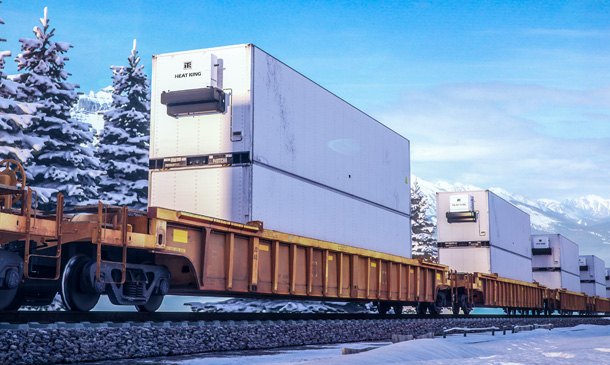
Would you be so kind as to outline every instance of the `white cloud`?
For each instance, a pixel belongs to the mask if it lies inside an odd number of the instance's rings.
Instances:
[[[559,199],[590,194],[610,197],[610,126],[607,122],[610,115],[609,88],[590,89],[581,91],[560,89],[533,85],[520,85],[501,83],[443,84],[433,88],[408,91],[401,101],[376,117],[411,141],[413,173],[425,179],[457,181],[482,187],[499,186],[532,199],[541,198]]]

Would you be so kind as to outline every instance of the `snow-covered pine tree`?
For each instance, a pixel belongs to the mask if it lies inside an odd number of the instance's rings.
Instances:
[[[63,55],[72,47],[69,43],[52,41],[55,29],[49,30],[48,8],[44,8],[44,17],[40,19],[42,27],[36,26],[33,31],[36,37],[32,39],[20,39],[22,52],[15,60],[21,73],[12,79],[22,85],[24,92],[17,100],[39,104],[37,117],[26,130],[27,134],[42,139],[42,145],[40,149],[32,153],[32,158],[28,160],[26,170],[33,176],[30,185],[35,187],[44,203],[39,205],[40,209],[51,210],[55,207],[57,193],[63,192],[67,206],[73,206],[85,202],[93,202],[97,197],[98,161],[93,152],[93,132],[90,124],[76,121],[70,117],[70,110],[77,100],[77,84],[65,82],[70,74],[64,69],[68,57]]]
[[[103,201],[113,204],[124,205],[137,209],[146,209],[147,205],[148,183],[148,162],[150,119],[150,94],[149,81],[139,63],[140,59],[137,55],[136,40],[134,40],[131,54],[128,58],[128,66],[112,66],[113,76],[113,109],[104,114],[104,128],[101,133],[97,153],[100,160],[102,169],[106,174],[100,183],[100,189]]]
[[[5,57],[11,56],[11,51],[0,51],[0,161],[6,159],[13,159],[23,163],[31,156],[30,149],[30,143],[35,144],[36,140],[31,138],[24,137],[24,131],[30,123],[35,111],[35,105],[29,103],[17,102],[15,100],[22,92],[21,86],[13,81],[7,79],[7,75],[4,73]],[[4,20],[0,19],[0,24],[4,24]],[[0,42],[7,41],[0,37]]]
[[[435,261],[437,257],[437,246],[434,236],[435,224],[425,215],[426,211],[429,206],[428,198],[422,194],[418,183],[414,182],[411,187],[411,221],[412,243],[412,254],[414,258],[420,257],[429,261]]]

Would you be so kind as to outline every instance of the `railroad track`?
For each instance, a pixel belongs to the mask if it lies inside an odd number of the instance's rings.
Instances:
[[[177,312],[158,312],[154,313],[101,311],[97,312],[44,311],[14,311],[14,312],[0,312],[0,323],[20,324],[33,323],[80,323],[84,322],[95,323],[111,322],[115,323],[138,322],[180,322],[219,321],[223,322],[232,321],[287,321],[320,320],[365,320],[398,319],[424,320],[437,319],[452,319],[456,318],[467,319],[497,319],[520,318],[550,318],[543,316],[519,315],[515,316],[499,315],[463,315],[455,316],[451,314],[443,314],[433,317],[425,315],[408,314],[398,315],[391,314],[381,315],[373,313],[354,313],[350,314],[340,313],[231,313]],[[550,316],[554,318],[573,318],[600,317],[595,315],[588,316],[574,315],[576,316]]]

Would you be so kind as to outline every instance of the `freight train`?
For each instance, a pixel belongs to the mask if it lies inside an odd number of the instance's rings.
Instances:
[[[22,305],[46,305],[60,292],[67,308],[76,311],[90,311],[104,293],[116,305],[134,305],[140,311],[156,311],[166,295],[189,295],[253,297],[375,302],[381,314],[393,309],[400,314],[403,306],[415,306],[420,314],[438,314],[444,306],[455,312],[469,314],[474,307],[503,308],[509,314],[549,314],[557,310],[560,314],[610,312],[610,300],[559,289],[552,290],[536,283],[522,282],[482,273],[459,273],[446,266],[265,229],[262,222],[243,224],[185,212],[155,207],[149,208],[147,215],[121,207],[103,205],[78,207],[70,212],[64,212],[61,194],[55,212],[49,214],[33,209],[33,189],[3,183],[0,187],[0,245],[0,310],[16,310]],[[15,170],[24,171],[16,161],[4,160],[0,165],[12,166],[1,171],[0,176],[15,181]],[[10,209],[12,204],[22,199],[21,209]]]
[[[469,314],[474,307],[502,308],[508,313],[533,314],[610,312],[610,300],[481,272],[458,272],[445,265],[412,259],[410,240],[410,188],[409,141],[253,45],[234,46],[154,56],[148,211],[144,212],[106,204],[65,208],[62,194],[58,194],[55,212],[39,212],[36,191],[27,186],[24,168],[14,160],[0,161],[0,310],[15,310],[24,305],[46,305],[59,293],[69,311],[90,311],[104,294],[115,305],[133,305],[140,311],[155,312],[166,295],[189,295],[375,302],[380,313],[401,313],[403,306],[416,306],[418,314],[438,314],[444,308]]]

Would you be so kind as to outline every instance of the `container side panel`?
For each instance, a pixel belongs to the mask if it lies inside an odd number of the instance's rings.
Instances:
[[[251,74],[251,47],[247,45],[185,52],[155,56],[153,60],[153,74],[151,96],[151,126],[150,159],[180,156],[248,151],[250,147],[251,135],[250,131],[251,121],[250,96]],[[211,55],[215,56],[222,70],[222,86],[227,94],[226,112],[174,117],[167,114],[167,107],[161,103],[161,93],[203,88],[211,85],[209,69]],[[232,132],[240,131],[243,138],[232,138]]]
[[[573,292],[580,292],[580,281],[579,276],[574,274],[563,271],[535,271],[533,274],[533,280],[551,289],[566,289]]]
[[[470,272],[491,273],[490,260],[490,247],[452,247],[450,248],[439,248],[439,263],[448,266],[451,270],[455,270],[459,272]]]
[[[601,284],[595,283],[582,283],[581,281],[581,292],[582,292],[590,296],[599,296],[603,298],[606,298],[606,286]]]
[[[497,247],[492,246],[490,252],[491,272],[496,273],[501,277],[532,283],[533,280],[532,269],[532,263],[531,259],[503,250]],[[529,244],[529,238],[528,240],[528,246]]]
[[[487,195],[485,191],[470,191],[468,192],[441,192],[437,193],[437,232],[438,242],[486,242],[490,240],[489,235],[489,213]],[[445,213],[450,212],[450,197],[457,195],[466,195],[473,196],[474,204],[474,210],[477,214],[476,222],[459,222],[449,223]]]
[[[606,276],[606,281],[605,279],[606,287],[606,298],[610,299],[610,275],[608,276]],[[610,268],[606,268],[606,271],[609,272]]]
[[[405,181],[410,175],[409,141],[394,132],[258,48],[254,48],[253,99],[254,161],[259,162],[346,193],[351,194],[404,213],[410,214],[410,185]],[[379,188],[379,179],[383,179],[383,189]]]
[[[605,287],[605,266],[605,262],[596,256],[594,256],[594,270],[595,282]],[[605,288],[604,289],[604,294],[605,292]]]
[[[249,192],[248,185],[248,166],[236,166],[234,167],[211,168],[158,171],[151,172],[149,182],[150,190],[150,197],[149,206],[154,206],[195,213],[217,218],[243,223],[249,222],[248,199]]]
[[[562,282],[562,288],[564,288],[570,291],[576,292],[580,292],[580,280],[579,275],[561,270]]]
[[[491,192],[488,192],[490,219],[489,227],[490,229],[490,244],[514,253],[527,257],[531,259],[531,248],[530,233],[531,231],[529,215]]]
[[[316,185],[259,165],[253,165],[252,220],[264,221],[265,228],[352,246],[405,257],[411,257],[411,239],[409,218]]]
[[[551,289],[562,289],[562,273],[559,271],[534,271],[533,274],[533,280]],[[577,292],[580,290],[580,281],[578,281],[579,284]]]
[[[578,263],[579,251],[579,246],[575,243],[563,236],[559,236],[560,241],[561,261],[561,266],[562,270],[573,274],[577,276],[579,275],[579,267]]]
[[[581,268],[580,273],[580,279],[587,281],[594,281],[594,282],[605,286],[605,262],[596,256],[592,255],[581,255],[580,258],[586,260],[586,269]]]

